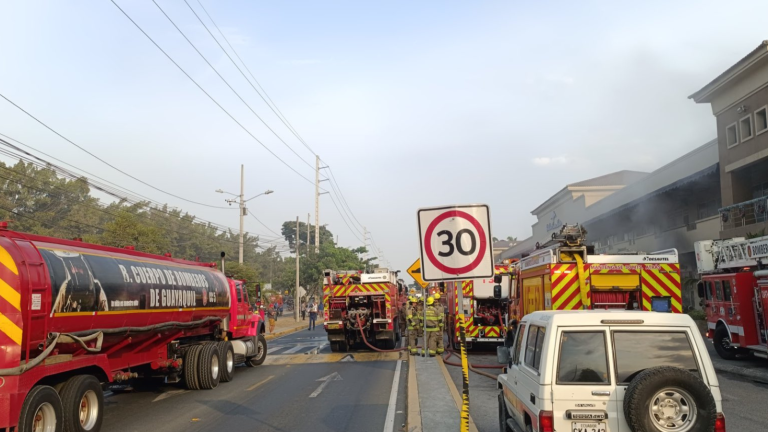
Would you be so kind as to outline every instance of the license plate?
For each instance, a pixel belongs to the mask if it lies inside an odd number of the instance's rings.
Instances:
[[[333,330],[340,329],[340,325],[338,324],[328,324],[327,327],[329,330]]]
[[[606,424],[601,422],[572,422],[572,432],[607,432],[606,428]]]

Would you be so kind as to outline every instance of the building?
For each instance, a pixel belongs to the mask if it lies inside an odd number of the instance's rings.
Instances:
[[[709,103],[716,118],[719,160],[720,192],[722,204],[720,210],[721,226],[719,238],[728,238],[766,233],[768,225],[766,214],[768,206],[768,133],[768,41],[764,41],[751,52],[690,97],[697,103]]]
[[[494,240],[492,247],[494,262],[498,262],[500,258],[499,257],[501,253],[514,246],[517,242],[516,241],[502,240]]]
[[[564,223],[584,223],[587,209],[613,193],[645,177],[648,173],[633,171],[619,171],[605,175],[567,185],[532,211],[530,212],[538,219],[532,226],[532,236],[519,242],[499,255],[499,259],[517,258],[535,249],[537,243],[543,244],[551,238],[552,234],[558,232]]]

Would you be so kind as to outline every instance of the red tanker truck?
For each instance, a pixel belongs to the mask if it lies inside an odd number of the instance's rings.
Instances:
[[[63,431],[98,431],[101,427],[104,406],[102,384],[138,378],[161,378],[168,382],[183,382],[188,389],[209,389],[233,379],[234,365],[241,363],[254,367],[264,362],[267,351],[263,320],[252,309],[242,282],[226,278],[213,264],[195,262],[138,252],[129,247],[122,249],[7,231],[7,223],[0,223],[0,432]]]

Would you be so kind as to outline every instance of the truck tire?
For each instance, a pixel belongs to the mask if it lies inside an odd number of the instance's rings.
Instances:
[[[218,344],[219,355],[220,359],[220,382],[228,382],[232,381],[234,377],[235,355],[231,341],[220,341]]]
[[[395,347],[396,343],[394,339],[387,339],[383,341],[383,346],[385,350],[393,350]]]
[[[696,375],[683,369],[669,366],[661,366],[647,369],[637,375],[630,383],[625,393],[623,409],[630,430],[650,432],[668,432],[678,430],[689,432],[710,432],[714,430],[717,413],[716,404],[708,386]]]
[[[338,342],[330,342],[330,348],[332,352],[339,352],[340,349],[339,344]]]
[[[198,369],[199,353],[202,348],[201,344],[192,346],[185,352],[183,366],[183,374],[186,386],[190,390],[198,390],[199,388],[197,367]]]
[[[18,430],[20,432],[31,432],[41,430],[47,432],[63,432],[62,405],[61,400],[58,393],[50,386],[37,385],[27,395],[21,409]]]
[[[731,341],[730,335],[726,327],[721,325],[716,328],[713,339],[714,347],[720,357],[726,360],[733,360],[737,359],[737,354],[739,354],[739,349],[730,345]]]
[[[212,389],[217,387],[220,381],[221,373],[221,363],[218,348],[218,344],[211,342],[202,345],[202,348],[199,355],[198,368],[198,377],[199,387],[202,389]]]
[[[259,334],[256,341],[256,355],[247,359],[245,364],[250,367],[255,367],[259,365],[263,364],[266,358],[267,348],[267,342],[263,334]]]
[[[103,410],[104,406],[103,393],[99,380],[91,375],[78,375],[69,379],[62,388],[59,394],[62,404],[63,432],[76,432],[99,431],[103,420]]]
[[[510,418],[504,401],[504,397],[502,391],[498,395],[499,424],[500,428],[500,432],[509,432],[509,428],[507,422]]]

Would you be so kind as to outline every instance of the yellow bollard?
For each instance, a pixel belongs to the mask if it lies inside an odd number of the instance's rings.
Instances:
[[[466,336],[465,331],[466,327],[466,323],[462,314],[456,314],[460,322],[460,334],[461,360],[463,381],[462,396],[462,405],[460,414],[461,420],[460,432],[469,432],[469,391],[468,364],[466,342]]]

